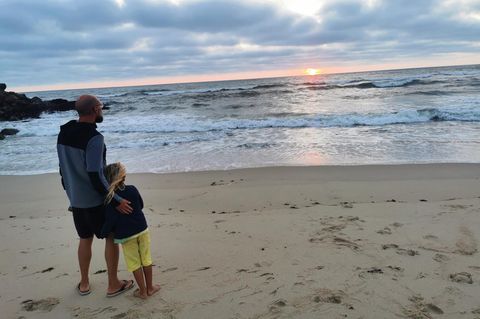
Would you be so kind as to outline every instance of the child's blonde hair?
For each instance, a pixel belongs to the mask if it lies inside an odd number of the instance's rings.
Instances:
[[[116,163],[110,164],[105,167],[104,172],[105,176],[107,180],[110,185],[105,200],[105,204],[110,203],[113,197],[116,190],[124,185],[126,174],[126,168],[122,163],[118,162]]]

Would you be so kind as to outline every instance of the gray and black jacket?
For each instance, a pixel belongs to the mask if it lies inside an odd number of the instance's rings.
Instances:
[[[106,149],[103,135],[96,130],[96,124],[92,123],[78,122],[73,120],[61,126],[57,142],[57,150],[63,187],[66,191],[71,206],[77,208],[89,208],[98,206],[103,204],[109,185],[104,175],[103,170],[106,164]],[[118,205],[122,198],[115,194],[113,205]]]

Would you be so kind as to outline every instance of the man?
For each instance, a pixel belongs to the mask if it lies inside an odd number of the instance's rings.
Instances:
[[[74,104],[80,119],[70,121],[62,126],[57,141],[57,149],[63,186],[69,199],[76,230],[80,238],[78,250],[78,258],[81,276],[81,280],[76,289],[81,296],[91,293],[88,275],[92,252],[93,235],[100,236],[105,217],[104,199],[109,186],[103,173],[103,169],[106,164],[106,149],[103,136],[96,129],[96,123],[103,122],[102,104],[95,96],[82,94]],[[114,243],[112,233],[105,241],[105,257],[107,266],[108,278],[107,296],[112,297],[131,289],[134,285],[133,281],[119,280],[117,274],[119,255],[119,247]],[[131,212],[130,202],[115,195],[114,199],[117,210],[121,213],[127,214]]]

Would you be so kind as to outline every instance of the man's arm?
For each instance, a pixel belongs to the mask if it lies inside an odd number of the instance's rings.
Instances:
[[[66,188],[64,182],[63,176],[62,173],[60,165],[59,167],[59,171],[61,178],[61,183],[64,190],[66,190]]]
[[[103,172],[103,161],[104,141],[103,136],[99,134],[90,139],[86,149],[86,158],[87,172],[89,176],[91,182],[93,186],[102,196],[106,196],[108,192],[109,184],[106,179]],[[112,205],[118,210],[123,213],[131,213],[133,209],[129,206],[130,202],[122,198],[115,193],[112,201]]]

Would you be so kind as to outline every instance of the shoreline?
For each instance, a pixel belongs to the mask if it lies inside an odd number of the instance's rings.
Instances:
[[[261,166],[247,167],[233,168],[219,169],[197,170],[186,171],[166,172],[128,172],[128,166],[126,172],[130,175],[134,174],[137,175],[153,175],[186,174],[209,173],[233,172],[237,171],[248,170],[279,169],[324,169],[347,168],[372,168],[376,167],[393,168],[398,167],[421,166],[461,166],[476,165],[480,166],[480,162],[411,162],[407,163],[396,163],[374,164],[343,164],[307,165],[277,165]],[[0,177],[11,177],[51,175],[58,175],[57,170],[52,172],[46,172],[23,174],[4,174],[0,173]]]
[[[269,167],[216,171],[159,174],[149,173],[127,174],[127,183],[137,186],[145,202],[144,210],[151,231],[154,281],[162,285],[162,290],[147,301],[139,301],[129,293],[113,298],[105,298],[106,280],[102,241],[95,239],[91,269],[92,294],[81,298],[75,291],[78,275],[76,256],[77,237],[58,174],[0,176],[2,208],[0,212],[0,306],[7,318],[251,318],[274,318],[351,317],[355,318],[434,317],[442,313],[449,317],[476,318],[480,310],[478,303],[480,292],[480,263],[476,230],[480,228],[480,164],[408,164],[398,165]],[[119,266],[119,278],[130,278],[121,255]]]

